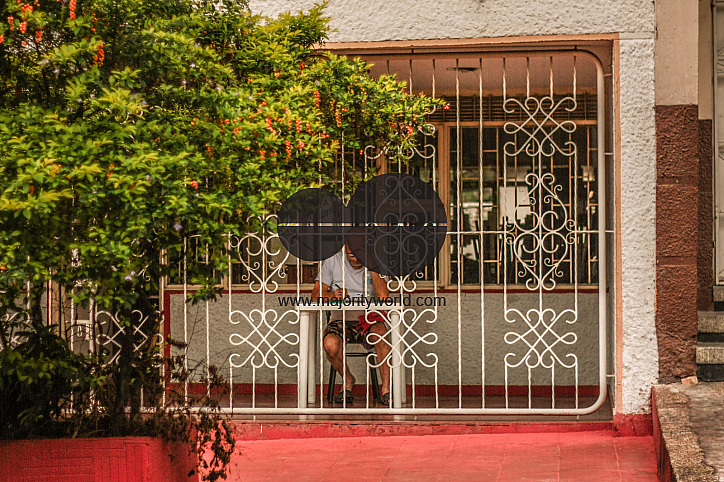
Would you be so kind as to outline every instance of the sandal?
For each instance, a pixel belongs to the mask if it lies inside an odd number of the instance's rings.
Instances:
[[[384,405],[387,406],[389,406],[390,402],[390,397],[391,393],[390,392],[384,393],[386,394],[381,395],[379,402]]]
[[[343,403],[343,398],[346,398],[346,403],[349,404],[353,403],[354,397],[351,390],[344,390],[335,395],[334,400],[335,403]]]

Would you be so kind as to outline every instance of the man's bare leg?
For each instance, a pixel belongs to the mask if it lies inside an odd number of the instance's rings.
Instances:
[[[387,330],[383,323],[378,323],[371,325],[370,332],[380,336],[370,336],[369,340],[374,344],[377,358],[377,363],[381,365],[379,366],[382,379],[380,395],[383,395],[390,392],[390,368],[388,356],[391,349],[388,342]]]
[[[351,391],[355,384],[355,378],[351,373],[348,366],[345,366],[343,356],[343,347],[342,340],[336,335],[330,333],[324,337],[323,343],[328,359],[335,370],[339,373],[343,373],[343,369],[346,369],[346,389]]]

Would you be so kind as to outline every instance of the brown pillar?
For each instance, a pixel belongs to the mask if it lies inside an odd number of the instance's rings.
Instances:
[[[714,282],[713,263],[713,196],[712,133],[712,120],[699,120],[699,207],[698,240],[698,310],[703,311],[711,311],[713,307],[712,288]]]
[[[695,353],[697,329],[698,254],[699,238],[698,228],[699,218],[699,180],[700,174],[699,157],[700,153],[698,109],[696,105],[658,105],[656,109],[657,173],[656,218],[656,246],[657,268],[656,299],[656,326],[659,354],[659,369],[661,382],[668,382],[695,374]]]

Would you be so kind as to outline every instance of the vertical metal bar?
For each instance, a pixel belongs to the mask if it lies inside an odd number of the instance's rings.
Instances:
[[[456,186],[456,206],[457,216],[455,228],[456,232],[457,292],[457,341],[458,375],[458,407],[462,409],[462,323],[461,288],[463,280],[461,254],[462,247],[461,242],[462,216],[462,182],[461,178],[462,164],[462,141],[460,121],[460,93],[459,70],[459,59],[456,59],[456,163],[457,167]]]
[[[74,351],[74,337],[75,339],[74,331],[77,331],[77,326],[75,322],[75,315],[76,303],[71,300],[70,311],[70,347],[71,351]]]
[[[578,242],[579,238],[577,233],[580,229],[578,225],[578,169],[579,165],[578,160],[578,148],[577,144],[572,142],[571,147],[574,151],[572,155],[573,159],[573,177],[574,181],[573,198],[570,202],[572,208],[573,230],[574,228],[573,238],[574,242],[573,247],[573,256],[571,270],[573,276],[574,292],[574,297],[575,315],[577,321],[579,312],[578,299],[579,295],[578,288]],[[575,367],[575,405],[578,409],[579,392],[577,367],[578,363],[576,358]],[[598,368],[605,373],[606,369],[605,365]],[[574,70],[574,79],[576,74]]]
[[[96,342],[95,344],[96,337],[94,336],[95,328],[95,299],[91,297],[89,305],[89,323],[90,323],[87,327],[91,334],[91,338],[89,342],[89,348],[91,353],[96,353],[97,351]]]
[[[551,100],[554,104],[555,101],[554,96],[554,86],[553,65],[553,56],[549,56],[549,74],[550,92],[550,96]]]
[[[297,371],[298,377],[298,389],[297,393],[298,397],[297,404],[299,408],[306,408],[308,401],[308,393],[309,389],[308,382],[308,359],[310,319],[309,311],[300,311],[299,319],[299,354]],[[276,382],[276,369],[275,367],[275,384]]]
[[[442,132],[438,132],[438,141],[436,144],[436,153],[433,157],[433,161],[431,166],[433,186],[442,191],[438,185],[437,168],[439,162],[442,142],[442,138],[445,134],[445,129],[443,128]],[[442,276],[442,271],[439,267],[438,257],[436,256],[433,263],[433,293],[436,300],[438,293],[438,284],[440,276]],[[435,364],[434,394],[435,396],[435,408],[439,408],[439,398],[437,372],[437,364]],[[435,58],[432,62],[432,97],[435,98],[436,74]],[[435,305],[435,318],[437,321],[438,311],[438,307]],[[446,214],[448,209],[446,206]],[[414,388],[414,379],[413,386]]]
[[[230,393],[229,398],[229,407],[232,411],[233,414],[234,402],[233,379],[233,366],[231,363],[229,366]]]
[[[345,395],[347,377],[346,346],[346,310],[342,310],[342,319],[343,327],[342,332],[343,362],[342,385],[342,400],[343,408],[346,408],[346,393]],[[344,202],[345,182],[345,151],[344,136],[342,133],[341,140],[341,195]],[[342,269],[342,292],[346,293],[346,246],[343,246]],[[389,61],[387,61],[388,74],[389,72]]]
[[[556,402],[555,385],[555,362],[551,356],[551,408],[555,409]],[[551,106],[555,106],[553,80],[553,56],[549,56],[549,74]],[[569,188],[568,192],[570,197],[570,185],[571,181],[570,168],[570,156],[569,158],[569,174],[568,176]],[[576,179],[577,171],[574,170],[573,174],[574,184],[576,183]],[[551,173],[553,173],[553,155],[551,158]],[[573,274],[573,265],[569,265],[570,273]],[[569,142],[572,140],[569,132],[568,138]],[[577,242],[574,231],[574,244]],[[573,149],[575,149],[574,145]],[[575,220],[575,213],[574,218]]]
[[[319,327],[319,364],[320,386],[320,408],[324,408],[324,375],[324,354],[325,352],[323,344],[323,332],[325,327],[322,324],[322,315],[323,313],[321,305],[316,314],[318,322],[317,326]],[[322,177],[322,160],[320,156],[318,163],[318,184],[321,185]],[[317,263],[317,272],[320,279],[320,290],[319,294],[321,299],[321,268],[322,264],[320,260]],[[320,148],[322,143],[320,138],[319,142]],[[334,369],[330,364],[330,370]]]
[[[207,386],[207,396],[210,396],[210,386],[211,382],[210,377],[210,326],[209,307],[209,303],[208,298],[205,302],[205,314],[206,342],[206,372],[207,378],[206,382]],[[209,260],[209,251],[208,244],[206,244],[205,251],[205,263],[208,268]]]
[[[159,303],[161,323],[160,324],[162,336],[162,350],[166,351],[164,345],[170,333],[166,333],[164,319],[165,321],[166,312],[165,293],[165,287],[168,282],[168,277],[164,276],[159,281]],[[166,363],[162,360],[161,365],[162,393],[161,397],[162,407],[166,408],[166,391],[167,385],[166,376]],[[162,248],[161,255],[161,263],[167,266],[168,262],[167,250]],[[94,344],[97,338],[97,334],[95,332],[95,322],[94,325]],[[97,319],[95,313],[93,319]]]
[[[531,369],[532,368],[528,367],[528,408],[533,408],[533,399],[532,397],[533,391],[531,387],[532,383],[531,380],[532,376],[531,373]]]
[[[188,294],[187,265],[188,239],[185,235],[184,238],[183,263],[183,292],[184,296],[182,301],[183,305],[184,335],[184,372],[188,374],[188,313],[187,298]],[[184,400],[187,405],[188,403],[189,378],[185,376],[184,387]]]
[[[416,365],[413,364],[411,368],[411,377],[412,381],[411,385],[412,395],[412,408],[416,408],[416,393],[415,386],[416,382],[415,373],[415,369]]]
[[[504,218],[501,214],[501,220],[503,224],[503,236],[501,244],[501,248],[503,253],[503,276],[502,280],[503,288],[504,313],[507,321],[507,312],[508,308],[507,303],[507,260],[508,250],[506,245],[508,234],[507,226],[508,226],[507,218]],[[499,199],[499,208],[500,210],[505,201],[506,215],[508,214],[508,208],[506,200],[507,180],[507,152],[503,144],[503,174],[502,178],[503,182],[503,190],[504,198]],[[504,378],[505,404],[505,408],[509,409],[508,363],[504,363],[505,369]],[[505,113],[506,95],[506,59],[504,56],[503,61],[503,97],[502,101],[503,110]]]
[[[479,267],[481,326],[481,407],[485,409],[485,322],[484,318],[485,314],[484,292],[485,282],[484,277],[485,273],[484,236],[484,186],[483,139],[483,116],[482,112],[483,104],[483,88],[482,65],[482,56],[479,60],[479,66],[478,70],[479,78],[479,115],[478,150],[479,154],[478,159],[479,181],[479,224],[478,228],[479,244]]]
[[[496,164],[496,176],[495,191],[493,194],[498,201],[497,210],[498,217],[500,218],[501,200],[499,194],[500,193],[499,186],[501,178],[500,165],[501,167],[501,142],[500,135],[501,129],[497,127],[495,128],[496,148],[495,160]],[[501,247],[499,235],[496,235],[495,249],[496,263],[495,261],[496,271],[496,276],[497,284],[501,284]],[[503,162],[505,162],[505,158],[503,154]]]
[[[577,163],[575,159],[578,151],[572,133],[567,133],[567,142],[569,145],[569,152],[571,155],[567,156],[568,160],[568,170],[569,198],[567,206],[572,214],[572,219],[574,223],[574,247],[577,243],[577,221],[578,217],[577,206],[577,198],[578,176]],[[577,277],[577,272],[574,267],[575,262],[573,258],[575,250],[568,250],[568,260],[566,261],[569,265],[569,283],[572,284]],[[575,192],[572,198],[570,197],[572,192]]]
[[[300,348],[300,355],[305,358],[306,366],[304,370],[304,374],[306,378],[307,383],[304,391],[307,395],[307,406],[313,406],[315,399],[315,391],[316,383],[314,369],[312,361],[314,360],[315,352],[315,342],[316,338],[315,333],[317,329],[317,318],[316,313],[306,311],[309,321],[309,325],[307,328],[307,350],[305,351]],[[320,350],[322,348],[320,344]]]
[[[227,274],[228,288],[228,320],[231,321],[232,307],[232,288],[233,268],[231,259],[232,245],[232,232],[227,232],[227,256],[228,270]],[[233,383],[233,367],[230,358],[231,354],[227,360],[229,361],[229,389],[230,391],[229,408],[233,410],[233,392],[234,388]]]
[[[605,397],[606,387],[606,344],[607,340],[606,325],[606,315],[607,305],[606,301],[607,287],[606,236],[606,223],[605,208],[606,204],[605,163],[605,137],[604,133],[605,119],[604,99],[605,99],[603,71],[602,67],[597,61],[597,126],[598,182],[598,235],[599,239],[598,246],[599,300],[599,381],[600,392],[599,399]],[[575,402],[578,409],[578,395]],[[577,371],[576,373],[576,383],[578,383]]]
[[[47,301],[48,305],[47,318],[46,325],[49,326],[52,324],[53,314],[52,316],[53,310],[53,295],[52,297],[53,292],[53,288],[52,281],[49,280],[47,283],[47,287],[48,297]],[[52,271],[48,274],[52,275]]]
[[[503,57],[503,66],[502,70],[503,76],[502,82],[503,88],[503,110],[505,107],[507,82],[506,75],[506,59],[507,58]]]
[[[325,351],[323,343],[323,334],[324,328],[322,325],[322,316],[323,312],[321,306],[316,314],[318,321],[319,345],[319,364],[320,386],[320,400],[319,402],[320,408],[324,408],[324,400],[325,400],[323,388],[324,386],[324,355]],[[320,282],[320,296],[321,294],[321,280]],[[334,369],[330,364],[330,370],[334,370]],[[328,388],[333,391],[334,387]]]
[[[543,297],[544,275],[543,269],[545,252],[543,245],[543,222],[538,223],[538,258],[537,262],[539,282],[538,290],[539,304],[539,314],[542,322],[543,312]],[[538,184],[538,198],[539,219],[543,219],[544,214],[542,182],[543,178],[543,151],[541,149],[537,157],[538,161]],[[531,368],[529,366],[529,381],[528,390],[529,404],[528,408],[532,408]],[[526,57],[527,69],[528,70],[530,57]],[[552,211],[553,200],[551,197],[550,204]],[[553,156],[551,156],[551,172],[552,168]]]
[[[436,63],[434,58],[432,61],[432,98],[436,98]]]
[[[591,188],[591,176],[592,172],[591,163],[591,130],[590,126],[586,126],[587,157],[586,158],[588,175],[586,181],[586,228],[589,232],[592,226],[591,211],[592,205],[590,196]],[[586,263],[587,275],[587,283],[591,285],[592,281],[591,243],[591,234],[590,232],[584,235],[588,241],[586,244],[587,259]],[[601,173],[597,173],[597,175],[601,175]]]
[[[555,410],[555,363],[551,362],[551,408]]]

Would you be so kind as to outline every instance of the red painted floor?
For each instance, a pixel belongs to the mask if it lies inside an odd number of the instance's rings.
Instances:
[[[657,481],[653,437],[614,438],[610,431],[596,432],[517,434],[408,436],[277,440],[261,441],[238,441],[228,481],[270,480],[293,481],[303,480],[356,481],[435,481],[458,480],[495,481]]]

